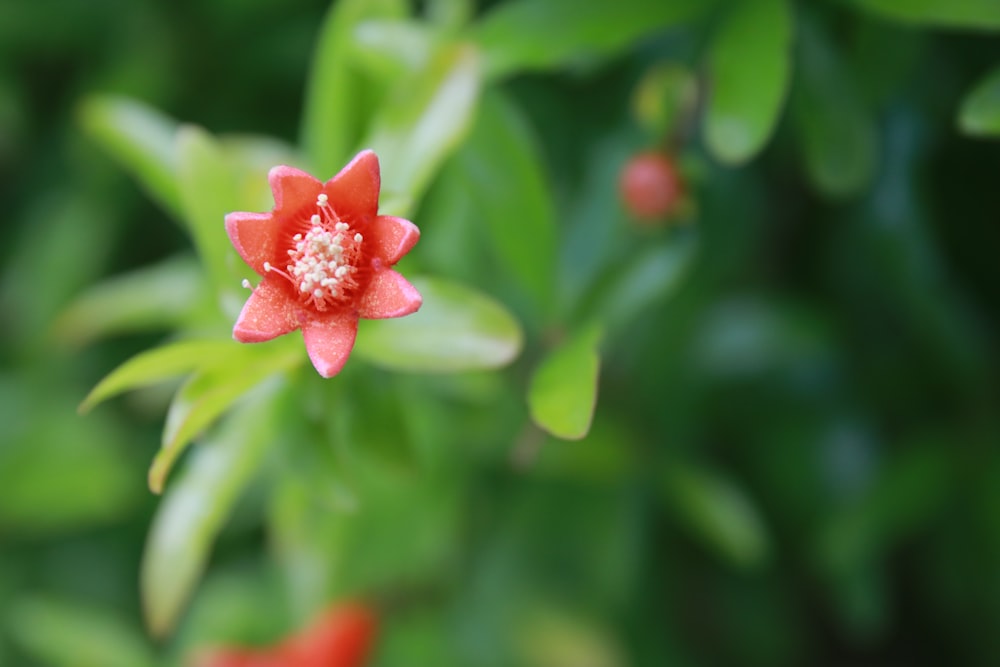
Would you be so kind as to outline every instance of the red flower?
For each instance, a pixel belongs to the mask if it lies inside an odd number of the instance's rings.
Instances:
[[[363,667],[371,651],[377,627],[377,621],[373,613],[366,607],[356,604],[347,604],[330,608],[305,629],[274,646],[253,650],[241,648],[217,648],[198,652],[191,663],[192,667]]]
[[[371,650],[377,628],[377,621],[373,613],[364,606],[353,604],[330,608],[316,619],[303,631],[288,639],[279,646],[279,654],[285,658],[282,664],[288,667],[360,667],[364,665]]]
[[[353,348],[359,318],[377,319],[403,316],[415,312],[421,306],[421,296],[407,280],[391,268],[419,239],[419,229],[407,219],[377,214],[380,179],[378,157],[370,149],[360,153],[326,184],[293,167],[277,166],[270,171],[269,180],[276,206],[270,213],[234,212],[225,217],[226,230],[239,255],[263,278],[242,309],[233,331],[234,339],[245,343],[262,342],[301,328],[309,358],[321,376],[331,377],[340,371]]]

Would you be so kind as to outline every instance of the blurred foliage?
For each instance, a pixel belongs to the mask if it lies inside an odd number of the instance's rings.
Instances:
[[[375,666],[550,667],[731,664],[999,664],[1000,651],[1000,286],[994,257],[999,246],[1000,8],[993,0],[683,0],[293,1],[44,0],[0,5],[0,312],[0,665],[182,665],[193,649],[208,643],[267,644],[293,632],[333,599],[369,599],[383,618]],[[268,209],[267,168],[284,162],[328,178],[362,146],[382,157],[384,213],[412,217],[423,236],[403,267],[424,293],[425,307],[411,318],[362,323],[355,353],[340,376],[325,382],[309,369],[297,335],[258,346],[239,346],[229,336],[252,272],[240,263],[221,226],[226,211]],[[679,215],[654,227],[629,219],[617,196],[618,172],[631,155],[661,149],[681,167],[690,200]]]

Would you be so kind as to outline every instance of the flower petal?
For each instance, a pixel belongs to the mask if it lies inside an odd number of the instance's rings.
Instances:
[[[277,238],[278,226],[274,221],[271,213],[257,213],[235,212],[225,215],[225,227],[228,235],[234,246],[244,261],[260,275],[264,275],[264,263],[274,258],[277,246]]]
[[[365,150],[360,153],[336,175],[325,184],[324,189],[336,214],[350,223],[357,224],[375,217],[377,213],[380,184],[380,170],[377,156],[372,150]]]
[[[422,298],[419,292],[399,273],[390,269],[385,269],[375,273],[367,289],[358,302],[359,316],[368,319],[379,319],[399,317],[415,312],[422,305]]]
[[[233,337],[240,342],[249,343],[267,341],[301,327],[307,318],[297,303],[288,294],[286,289],[278,281],[265,278],[254,290],[241,311],[233,330]]]
[[[293,167],[281,165],[271,169],[268,176],[269,181],[275,203],[274,213],[294,212],[302,206],[315,204],[316,197],[323,190],[323,184],[311,175]]]
[[[368,230],[369,239],[373,242],[376,256],[387,265],[393,265],[412,248],[419,239],[420,235],[419,229],[409,220],[392,216],[378,216]]]
[[[317,319],[303,327],[303,335],[306,348],[311,361],[321,376],[328,378],[338,374],[346,362],[353,348],[357,332],[358,318],[348,312],[333,317]]]

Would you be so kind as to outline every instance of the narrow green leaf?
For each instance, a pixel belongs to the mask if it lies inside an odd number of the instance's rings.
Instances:
[[[364,144],[378,153],[382,169],[382,186],[388,194],[407,197],[411,202],[417,202],[443,161],[466,133],[471,123],[481,84],[481,75],[477,53],[470,46],[458,45],[443,52],[420,76],[402,80],[386,104],[380,106],[380,112],[373,120],[370,134]],[[393,214],[408,215],[406,211],[392,210]]]
[[[716,35],[709,53],[709,72],[711,91],[706,112],[705,131],[707,146],[721,162],[734,165],[746,162],[761,150],[773,132],[781,112],[788,88],[791,70],[792,17],[787,0],[740,0],[729,13]]]
[[[423,305],[417,313],[403,318],[384,320],[362,320],[354,353],[377,365],[397,370],[429,372],[453,372],[500,367],[510,362],[519,354],[522,344],[522,333],[519,324],[504,307],[489,297],[467,287],[437,279],[425,278],[412,281],[423,296]]]
[[[298,345],[278,343],[272,344],[265,350],[241,347],[244,352],[230,356],[223,362],[200,370],[193,374],[178,391],[170,405],[163,430],[161,447],[149,470],[149,487],[155,493],[161,493],[167,475],[177,458],[197,435],[211,424],[245,393],[271,376],[291,369],[300,363],[304,355]]]
[[[715,4],[713,0],[618,0],[612,5],[600,2],[580,2],[576,0],[515,0],[495,6],[473,29],[473,36],[484,51],[489,78],[503,77],[525,70],[552,69],[613,54],[626,48],[632,43],[667,27],[691,20],[710,9]]]
[[[212,436],[201,443],[182,475],[166,494],[154,520],[147,541],[141,569],[141,592],[147,625],[154,635],[162,636],[170,631],[204,568],[212,544],[238,497],[259,467],[267,447],[275,436],[275,417],[277,384],[267,383],[228,416]]]
[[[877,137],[874,122],[842,60],[818,25],[809,21],[801,21],[799,26],[802,36],[798,41],[799,51],[797,79],[792,98],[793,119],[799,135],[808,173],[818,189],[829,197],[842,198],[856,195],[870,184],[875,172]]]
[[[4,258],[0,272],[0,302],[5,313],[3,333],[7,353],[24,359],[49,357],[52,352],[52,336],[39,334],[47,329],[51,335],[54,322],[70,302],[79,295],[82,287],[96,283],[106,271],[118,233],[114,202],[86,193],[93,186],[83,184],[82,179],[74,183],[66,182],[40,192],[23,206],[10,209],[3,248]]]
[[[288,165],[307,170],[307,166],[303,157],[291,145],[271,137],[251,135],[229,135],[219,137],[219,142],[234,172],[236,198],[241,210],[252,211],[266,211],[271,209],[274,203],[267,176],[271,168],[278,165]]]
[[[332,176],[345,164],[364,129],[365,109],[362,103],[363,81],[353,66],[355,42],[354,32],[359,23],[368,19],[396,19],[406,16],[408,4],[405,0],[341,0],[332,4],[321,28],[308,81],[302,125],[301,143],[313,167],[320,174]]]
[[[84,414],[101,402],[120,393],[182,375],[204,365],[224,362],[227,356],[235,354],[240,350],[239,344],[231,340],[190,340],[171,343],[140,353],[119,366],[96,385],[77,409]]]
[[[356,41],[355,55],[358,65],[366,69],[375,78],[387,80],[409,75],[422,71],[430,64],[438,41],[437,36],[425,23],[414,20],[368,20],[359,24],[354,33]]]
[[[197,261],[190,256],[184,255],[110,278],[87,289],[74,299],[53,323],[53,333],[60,341],[77,346],[82,346],[100,338],[116,334],[172,328],[192,319],[193,314],[204,307],[204,279]]]
[[[456,31],[465,25],[473,15],[475,11],[475,3],[471,0],[428,0],[426,4],[426,17],[428,22],[446,31]]]
[[[914,532],[941,508],[952,491],[955,482],[953,464],[943,452],[942,443],[915,443],[897,456],[883,469],[874,484],[852,504],[833,514],[817,534],[816,554],[819,565],[830,574],[849,574],[880,558],[897,541]]]
[[[241,209],[236,173],[221,144],[203,129],[193,126],[184,126],[177,134],[178,178],[182,203],[194,242],[212,285],[218,293],[224,312],[236,314],[246,297],[239,293],[243,263],[238,257],[225,232],[224,217],[229,212]]]
[[[592,667],[624,667],[629,661],[619,639],[612,629],[580,614],[578,610],[561,609],[555,606],[549,607],[536,604],[526,608],[519,619],[515,644],[519,655],[526,664],[537,665],[586,665]]]
[[[963,100],[959,114],[959,126],[964,133],[975,136],[1000,136],[1000,67],[997,67],[981,80]]]
[[[634,472],[638,460],[635,454],[642,449],[637,442],[637,434],[632,432],[627,421],[613,421],[605,412],[602,418],[595,419],[584,439],[580,442],[549,438],[537,448],[537,456],[531,464],[532,473],[542,476],[570,480],[592,486],[620,488],[622,481]]]
[[[695,258],[698,247],[698,235],[692,230],[679,230],[665,242],[639,251],[625,267],[603,281],[604,289],[599,289],[592,304],[586,309],[591,318],[598,318],[606,326],[611,337],[626,329],[633,320],[673,294],[682,284]]]
[[[959,28],[988,31],[1000,30],[1000,4],[993,0],[854,0],[854,4],[864,9],[893,20],[912,24],[946,28]]]
[[[176,181],[176,158],[174,139],[178,126],[177,122],[143,103],[123,97],[109,96],[92,96],[85,100],[79,110],[79,121],[85,132],[134,176],[149,194],[169,212],[180,220],[182,213]]]
[[[601,332],[595,327],[590,327],[572,337],[554,350],[536,370],[531,380],[528,392],[528,401],[531,417],[538,426],[555,436],[566,439],[581,439],[589,433],[597,398],[600,360],[597,347]]]
[[[751,499],[732,481],[706,470],[674,463],[663,479],[664,499],[668,507],[680,521],[709,547],[735,566],[747,568],[761,565],[768,553],[768,539],[763,521]]]
[[[0,422],[3,426],[0,460],[0,531],[6,538],[55,536],[98,526],[119,524],[142,509],[143,488],[136,485],[135,437],[126,432],[120,421],[103,414],[93,415],[84,425],[72,411],[79,398],[71,382],[66,382],[65,367],[49,373],[35,364],[25,365],[21,373],[0,373]]]
[[[143,638],[138,628],[107,610],[98,607],[37,596],[16,599],[5,611],[5,624],[10,636],[24,652],[42,664],[53,665],[72,665],[76,667],[151,667],[156,664],[152,648]]]
[[[541,309],[547,309],[551,300],[557,254],[555,208],[539,150],[526,121],[517,108],[499,92],[492,92],[484,96],[472,133],[455,158],[464,182],[465,197],[476,202],[478,212],[487,224],[492,245],[502,261],[529,292]]]

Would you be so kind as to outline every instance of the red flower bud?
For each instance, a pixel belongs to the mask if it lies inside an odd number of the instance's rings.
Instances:
[[[619,183],[620,194],[628,212],[638,220],[647,221],[659,220],[676,211],[683,194],[683,184],[675,163],[664,154],[652,151],[637,154],[628,161],[621,172]]]

